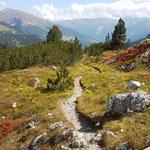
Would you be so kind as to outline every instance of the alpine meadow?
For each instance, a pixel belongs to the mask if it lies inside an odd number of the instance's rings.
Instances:
[[[150,0],[89,0],[85,1],[77,0],[68,1],[64,0],[36,0],[30,1],[8,0],[1,0],[0,3],[0,103],[0,150],[150,150],[150,6]]]

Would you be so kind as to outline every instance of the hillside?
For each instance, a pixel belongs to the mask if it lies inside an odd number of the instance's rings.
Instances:
[[[107,51],[97,58],[84,55],[81,60],[67,67],[70,73],[69,77],[75,80],[74,87],[75,85],[74,93],[72,87],[63,91],[44,91],[47,85],[47,78],[56,79],[49,81],[57,83],[60,76],[58,74],[56,66],[49,66],[37,65],[28,69],[7,71],[0,73],[0,93],[1,91],[0,100],[0,149],[6,149],[10,150],[17,149],[51,149],[67,149],[71,147],[85,149],[99,149],[114,150],[121,143],[126,142],[126,145],[136,150],[144,149],[150,145],[150,132],[149,128],[150,120],[149,97],[150,91],[149,52],[150,48],[149,41],[145,41],[134,47],[119,52],[117,51]],[[108,110],[108,105],[112,97],[117,94],[121,94],[121,97],[128,93],[132,93],[139,94],[139,96],[135,96],[134,107],[133,107],[121,116],[113,116],[107,114]],[[136,62],[136,67],[131,70],[126,71],[119,69],[120,65],[131,61]],[[142,84],[136,89],[126,89],[127,86],[130,81],[137,81]],[[144,104],[138,103],[139,98],[142,94],[144,97],[140,99]],[[145,105],[144,100],[147,95],[146,103]],[[114,105],[120,104],[116,102]],[[140,106],[143,108],[139,110]],[[123,107],[118,107],[119,109]]]
[[[34,34],[25,34],[23,30],[22,29],[11,26],[9,24],[2,22],[0,22],[0,44],[5,46],[14,47],[26,46],[31,45],[34,43],[36,43],[40,41],[42,40],[36,35]]]
[[[20,27],[24,34],[29,34],[36,35],[41,39],[45,39],[48,31],[55,23],[53,23],[49,21],[43,19],[30,14],[19,10],[9,9],[10,8],[0,11],[0,21],[8,24],[11,26],[17,25],[19,20]],[[85,35],[80,33],[81,32],[74,31],[71,29],[64,27],[60,25],[58,25],[61,30],[63,34],[65,39],[73,39],[76,37],[78,37],[84,45],[89,45],[93,39],[89,36],[89,37]]]
[[[98,41],[103,41],[105,40],[105,36],[109,33],[111,34],[112,31],[117,22],[117,19],[101,18],[94,18],[96,19],[90,18],[92,19],[80,19],[74,20],[58,21],[57,23],[65,27],[73,29],[73,30],[89,36],[92,37]],[[127,32],[127,38],[131,40],[129,41],[134,41],[145,38],[149,33],[150,23],[150,18],[141,18],[127,17],[122,19],[126,22]]]

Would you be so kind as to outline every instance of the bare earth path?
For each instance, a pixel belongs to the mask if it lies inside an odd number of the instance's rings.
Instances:
[[[94,126],[91,121],[86,118],[77,112],[76,108],[77,98],[81,96],[83,91],[81,86],[80,83],[81,78],[80,77],[76,78],[75,77],[74,87],[74,95],[71,97],[66,101],[62,103],[62,109],[64,113],[64,114],[68,121],[72,123],[76,131],[80,134],[84,136],[82,137],[86,142],[88,146],[87,150],[99,150],[101,149],[98,145],[97,143],[91,143],[90,141],[95,137],[96,133],[97,132],[93,130],[94,128]]]

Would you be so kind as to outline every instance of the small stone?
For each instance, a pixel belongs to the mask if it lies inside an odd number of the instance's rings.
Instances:
[[[32,129],[36,128],[36,126],[41,122],[36,121],[32,121],[28,123],[28,127]]]
[[[131,89],[136,90],[141,87],[141,83],[138,81],[132,81],[132,80],[128,83],[127,88],[127,89]]]
[[[96,116],[97,114],[97,112],[93,112],[92,115],[92,116]]]
[[[17,107],[17,103],[15,101],[12,105],[13,108],[16,108]]]
[[[52,113],[48,113],[48,116],[52,116]]]
[[[123,129],[121,129],[121,132],[124,133],[126,131]]]
[[[130,146],[128,142],[126,142],[128,141],[124,142],[118,145],[116,149],[114,150],[130,150]]]
[[[63,145],[61,147],[62,150],[72,150],[70,148]]]
[[[102,138],[102,135],[100,133],[96,135],[93,140],[96,142],[100,142]]]
[[[99,127],[100,126],[100,122],[97,122],[95,125],[95,127]]]
[[[5,119],[7,117],[3,116],[2,115],[2,119]]]
[[[109,137],[110,136],[116,137],[116,135],[111,131],[106,131],[106,133]]]

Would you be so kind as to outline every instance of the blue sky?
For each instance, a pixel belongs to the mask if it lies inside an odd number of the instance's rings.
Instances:
[[[150,19],[150,0],[0,0],[0,9],[9,8],[11,8],[26,11],[33,14],[48,20],[66,20],[70,19],[89,18],[95,18],[100,17],[111,18],[130,17],[149,17]]]

